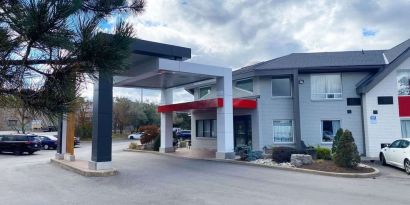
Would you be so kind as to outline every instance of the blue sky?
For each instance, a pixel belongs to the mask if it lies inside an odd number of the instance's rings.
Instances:
[[[410,1],[406,0],[385,1],[368,0],[364,1],[354,0],[345,1],[327,0],[304,1],[300,0],[168,0],[147,0],[146,11],[141,15],[133,15],[123,16],[125,20],[134,25],[136,36],[142,39],[188,47],[192,48],[192,62],[229,67],[234,70],[250,64],[267,60],[296,52],[306,52],[383,49],[388,49],[405,40],[410,39],[410,31],[407,27],[410,16]],[[140,91],[136,89],[128,89],[114,88],[114,96],[124,96],[133,99],[140,99]],[[144,94],[144,100],[159,102],[159,92],[146,90]],[[182,101],[192,100],[192,97],[179,88],[175,93],[175,99]],[[104,26],[103,30],[110,31],[110,25],[115,25],[118,16],[112,16]],[[92,96],[91,85],[84,93],[85,96]]]

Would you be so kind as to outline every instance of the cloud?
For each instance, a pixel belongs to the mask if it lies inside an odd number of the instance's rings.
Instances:
[[[141,15],[128,15],[125,20],[135,27],[137,37],[147,40],[188,47],[192,49],[192,62],[223,66],[236,69],[249,64],[271,59],[296,52],[308,52],[353,50],[388,49],[409,38],[410,38],[410,30],[406,26],[410,17],[410,1],[404,0],[391,1],[383,0],[362,1],[358,0],[347,1],[327,0],[260,0],[256,1],[242,0],[148,0],[145,12]],[[178,99],[191,99],[190,95],[179,91]],[[124,95],[131,93],[138,96],[138,92],[124,91]]]

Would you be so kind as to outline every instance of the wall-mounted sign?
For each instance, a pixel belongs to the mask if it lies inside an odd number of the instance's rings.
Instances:
[[[375,115],[371,115],[370,118],[370,123],[373,124],[377,124],[377,116]]]

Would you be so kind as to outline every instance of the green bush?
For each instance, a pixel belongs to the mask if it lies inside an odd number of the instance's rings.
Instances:
[[[333,154],[335,153],[339,142],[340,137],[343,135],[343,129],[339,128],[337,131],[337,132],[333,140],[332,149],[333,150],[331,150]]]
[[[187,147],[187,142],[185,141],[180,141],[179,146],[180,148],[184,148]]]
[[[349,130],[345,130],[340,138],[337,146],[335,151],[334,158],[335,164],[342,167],[354,168],[358,167],[357,166],[360,162],[360,158],[358,150],[351,132]]]
[[[246,161],[252,161],[263,158],[263,152],[261,151],[253,151],[251,146],[243,145],[241,146],[237,146],[235,150],[241,158],[239,159]]]
[[[331,150],[327,148],[323,147],[319,147],[319,146],[315,148],[315,150],[317,154],[317,159],[326,160],[330,160],[332,159],[331,154]]]
[[[159,151],[160,146],[161,142],[161,138],[162,137],[158,136],[154,139],[153,148],[154,151]]]

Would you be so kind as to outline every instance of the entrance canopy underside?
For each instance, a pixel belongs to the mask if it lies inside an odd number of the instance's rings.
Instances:
[[[129,69],[121,74],[114,76],[114,87],[137,87],[163,89],[177,87],[201,81],[212,79],[218,77],[223,77],[228,74],[231,75],[232,70],[228,68],[184,62],[184,60],[191,58],[191,53],[190,49],[176,46],[140,40],[137,40],[133,45],[133,53],[129,58]]]

